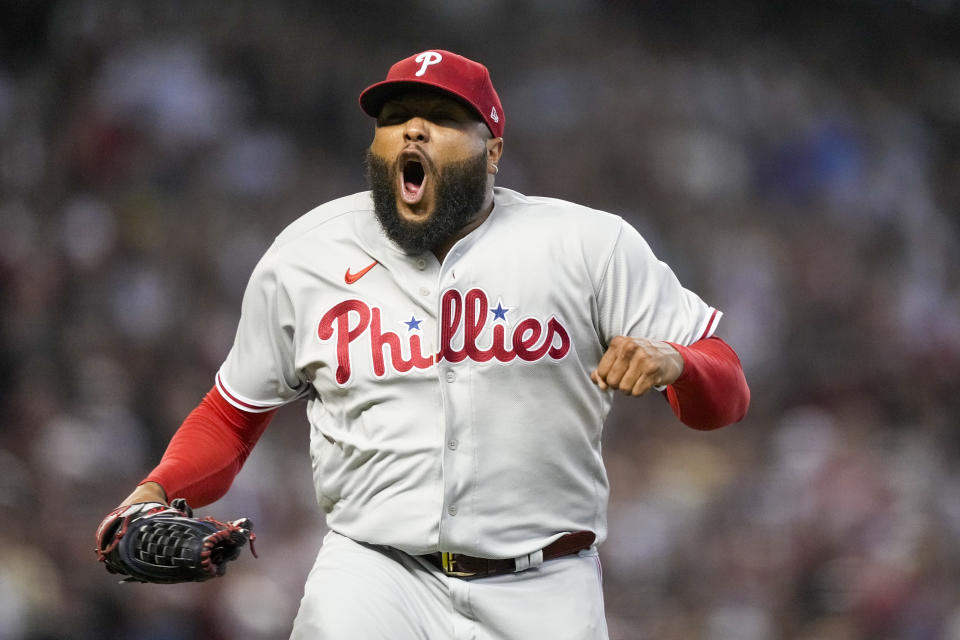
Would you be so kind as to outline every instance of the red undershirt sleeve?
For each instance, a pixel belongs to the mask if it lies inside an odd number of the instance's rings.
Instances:
[[[151,481],[160,484],[169,500],[179,497],[186,498],[192,507],[200,507],[214,502],[225,494],[276,411],[256,413],[243,411],[228,403],[214,387],[187,417],[172,438],[159,464],[141,483]]]
[[[686,425],[699,430],[709,430],[716,429],[741,420],[745,415],[750,402],[750,391],[744,376],[740,361],[734,350],[724,341],[716,336],[698,341],[687,347],[672,343],[684,359],[684,368],[681,376],[663,391],[676,416]]]

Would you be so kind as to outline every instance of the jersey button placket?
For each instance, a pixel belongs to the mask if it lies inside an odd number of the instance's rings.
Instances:
[[[448,450],[448,454],[452,456],[460,444],[454,435],[447,439],[446,445]],[[448,384],[454,383],[457,379],[456,371],[448,370],[442,375]],[[454,517],[459,513],[459,507],[455,504],[448,504],[446,511],[447,516]],[[451,458],[449,468],[455,469],[457,465],[452,463]],[[457,500],[457,496],[448,496],[448,500]],[[448,433],[452,426],[448,425]]]
[[[441,445],[443,453],[443,507],[440,529],[440,546],[451,543],[459,543],[473,537],[472,524],[471,490],[475,483],[473,457],[473,449],[470,438],[470,368],[459,369],[456,364],[441,358],[437,362],[439,382],[444,403],[445,433]],[[451,251],[440,266],[439,279],[434,283],[437,298],[456,285],[452,269],[460,264],[461,256]],[[444,321],[439,299],[437,299],[438,345],[442,344],[442,336],[438,333]],[[454,345],[462,340],[462,321],[458,336],[454,340]]]

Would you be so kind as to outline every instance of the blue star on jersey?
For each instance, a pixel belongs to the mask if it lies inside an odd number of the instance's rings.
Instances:
[[[506,320],[505,315],[510,309],[502,307],[502,304],[499,300],[496,308],[490,310],[494,315],[494,320]]]
[[[416,330],[420,330],[420,325],[422,322],[422,320],[417,320],[413,314],[410,320],[403,323],[407,325],[409,331]]]

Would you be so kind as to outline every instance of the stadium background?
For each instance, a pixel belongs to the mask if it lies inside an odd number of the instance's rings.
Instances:
[[[565,198],[621,214],[633,222],[687,285],[727,313],[719,331],[741,354],[754,399],[744,423],[707,435],[682,428],[659,398],[618,403],[603,444],[613,484],[610,539],[603,548],[607,606],[612,639],[862,640],[960,638],[960,268],[960,4],[954,0],[806,2],[721,1],[712,3],[563,1],[257,2],[79,0],[0,2],[0,640],[285,638],[324,528],[312,495],[302,408],[282,410],[227,496],[204,513],[250,516],[257,525],[260,561],[245,556],[217,583],[164,587],[116,584],[93,559],[93,531],[99,520],[157,460],[174,429],[207,389],[232,340],[245,278],[276,232],[317,203],[364,188],[361,163],[372,125],[356,106],[357,93],[397,59],[426,48],[448,48],[481,60],[490,67],[506,111],[506,147],[498,183],[527,193]]]

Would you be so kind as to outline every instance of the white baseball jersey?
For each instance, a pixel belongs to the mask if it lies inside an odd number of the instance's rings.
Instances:
[[[601,457],[601,432],[614,392],[600,390],[589,378],[613,336],[626,335],[690,344],[713,333],[721,314],[682,286],[668,266],[657,260],[639,233],[617,216],[554,199],[530,197],[496,187],[493,211],[482,225],[458,242],[441,263],[430,253],[406,255],[381,232],[368,191],[317,206],[282,232],[255,268],[245,293],[236,341],[217,376],[217,388],[235,407],[263,412],[306,395],[315,487],[330,528],[352,539],[395,547],[412,555],[448,551],[490,558],[516,557],[536,551],[566,532],[588,529],[605,538],[608,483]]]

